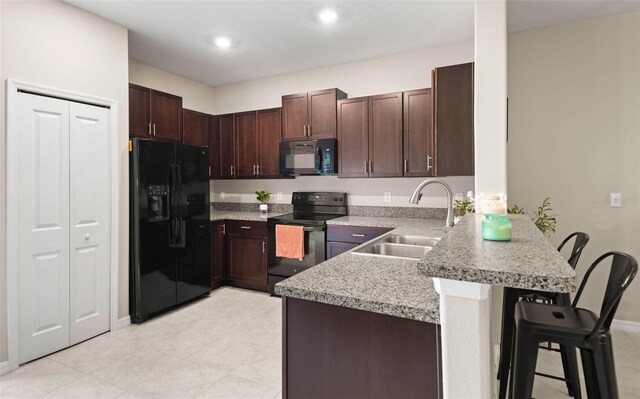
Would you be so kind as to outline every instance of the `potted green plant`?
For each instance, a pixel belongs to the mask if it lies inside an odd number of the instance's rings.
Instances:
[[[553,210],[550,205],[550,197],[546,197],[534,213],[531,219],[538,228],[545,236],[550,236],[552,232],[554,234],[557,221],[556,219],[557,215],[551,213]],[[512,208],[508,209],[508,214],[526,214],[524,208],[520,208],[518,205],[514,204]]]
[[[268,211],[268,202],[271,198],[269,193],[265,191],[257,191],[255,192],[257,200],[261,203],[260,204],[259,208],[262,214],[263,212],[265,215]]]

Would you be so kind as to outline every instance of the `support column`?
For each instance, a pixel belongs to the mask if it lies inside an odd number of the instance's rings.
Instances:
[[[480,399],[489,399],[493,397],[493,383],[492,376],[494,372],[492,365],[491,324],[491,285],[436,278],[434,279],[435,290],[440,294],[440,318],[441,332],[443,383],[443,399],[469,398]]]

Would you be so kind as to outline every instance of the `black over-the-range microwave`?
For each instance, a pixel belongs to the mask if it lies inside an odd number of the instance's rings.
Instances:
[[[280,145],[280,171],[281,175],[323,175],[336,174],[338,170],[337,165],[337,139],[320,139],[313,140],[282,142]]]

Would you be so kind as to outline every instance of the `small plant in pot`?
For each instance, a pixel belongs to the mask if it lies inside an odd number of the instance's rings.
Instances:
[[[557,221],[556,219],[557,215],[551,213],[553,210],[550,205],[550,197],[547,197],[534,213],[531,219],[538,228],[545,236],[550,236],[552,232],[554,234]],[[525,210],[514,204],[512,208],[507,210],[509,214],[526,214]]]
[[[260,202],[259,210],[260,208],[261,213],[267,213],[268,211],[268,203],[271,197],[270,198],[270,193],[269,193],[265,191],[257,191],[255,192],[257,200]]]

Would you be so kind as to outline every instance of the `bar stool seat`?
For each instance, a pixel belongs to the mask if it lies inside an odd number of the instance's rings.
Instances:
[[[593,312],[587,309],[577,308],[566,306],[525,302],[519,302],[516,306],[515,316],[517,328],[526,328],[531,330],[545,342],[544,338],[547,336],[555,342],[562,338],[566,339],[568,344],[575,346],[579,346],[592,332],[598,321],[598,316]],[[607,331],[602,328],[602,332]]]

